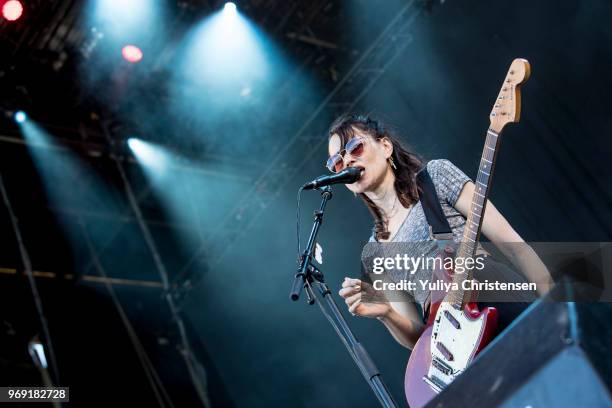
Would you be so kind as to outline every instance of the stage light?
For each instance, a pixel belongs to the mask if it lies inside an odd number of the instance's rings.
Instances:
[[[86,2],[86,16],[90,19],[89,24],[97,27],[101,30],[111,39],[118,41],[127,41],[126,38],[138,38],[149,33],[157,33],[160,26],[159,14],[163,8],[159,0],[92,0]]]
[[[23,123],[27,120],[27,116],[25,112],[21,111],[17,111],[14,115],[14,117],[15,121],[19,124]]]
[[[180,66],[184,74],[183,78],[205,87],[207,91],[215,93],[217,101],[228,100],[235,100],[241,97],[241,91],[246,86],[252,88],[266,79],[272,67],[266,55],[268,45],[254,24],[235,10],[233,3],[226,3],[225,7],[217,13],[203,20],[201,24],[197,25],[187,38],[186,52],[181,59]]]
[[[2,14],[5,19],[9,21],[15,21],[20,18],[23,12],[23,7],[20,1],[16,0],[8,0],[2,7]]]
[[[160,146],[134,137],[127,139],[127,143],[136,158],[151,175],[151,176],[158,177],[164,174],[167,167],[168,155],[166,151]]]
[[[224,6],[224,13],[228,15],[232,15],[236,14],[237,10],[235,3],[231,2],[227,2]]]
[[[122,55],[125,60],[131,63],[136,63],[142,60],[143,56],[143,53],[140,48],[134,45],[127,45],[123,47],[122,51]]]
[[[38,368],[47,369],[47,360],[45,354],[44,348],[40,341],[36,339],[31,341],[28,346],[29,353],[35,364]]]
[[[127,141],[127,143],[130,148],[133,152],[136,152],[138,149],[142,144],[143,143],[139,140],[135,138],[129,138]]]

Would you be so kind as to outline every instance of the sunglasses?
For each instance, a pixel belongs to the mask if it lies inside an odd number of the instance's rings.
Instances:
[[[337,153],[329,157],[327,161],[326,166],[332,173],[338,173],[344,169],[344,158],[347,154],[355,158],[362,156],[364,152],[365,143],[366,139],[358,137],[354,137],[346,143],[345,148],[341,150]]]

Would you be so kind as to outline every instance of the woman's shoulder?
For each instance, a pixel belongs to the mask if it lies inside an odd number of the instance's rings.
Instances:
[[[467,178],[464,172],[460,169],[452,162],[448,159],[434,159],[427,162],[427,170],[433,180],[450,177],[450,178],[454,178],[453,177],[462,179]]]
[[[450,160],[443,158],[439,159],[434,159],[428,161],[426,166],[428,171],[432,177],[439,174],[441,170],[444,170],[450,168],[456,167]]]
[[[436,159],[434,160],[430,160],[427,164],[427,170],[436,188],[439,198],[445,200],[452,205],[454,205],[463,186],[467,182],[471,179],[460,169],[447,159]]]

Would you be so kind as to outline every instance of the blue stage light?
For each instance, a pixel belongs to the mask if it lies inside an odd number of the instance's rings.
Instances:
[[[231,2],[227,2],[224,6],[224,13],[231,15],[235,14],[237,12],[237,8],[235,3]]]
[[[85,17],[89,26],[95,27],[97,31],[104,34],[104,39],[99,47],[107,52],[116,52],[117,47],[132,43],[146,44],[154,38],[160,39],[162,34],[166,7],[162,3],[170,3],[157,0],[91,0],[85,2]]]
[[[20,124],[25,122],[27,120],[27,116],[25,112],[21,111],[17,111],[14,115],[14,118],[16,122]]]
[[[168,156],[167,152],[162,147],[146,141],[136,138],[128,138],[127,143],[137,160],[149,170],[154,171],[158,177],[165,172],[167,166]]]
[[[241,98],[242,91],[246,86],[253,90],[268,79],[273,67],[270,63],[269,58],[270,47],[265,40],[264,36],[258,31],[256,26],[234,9],[235,4],[227,2],[225,7],[219,12],[205,19],[191,31],[186,40],[185,54],[181,56],[180,68],[182,72],[182,79],[200,85],[208,91],[216,95],[216,101],[235,101]]]
[[[129,138],[127,142],[131,150],[136,153],[138,150],[141,145],[142,147],[142,142],[139,140],[135,138]]]

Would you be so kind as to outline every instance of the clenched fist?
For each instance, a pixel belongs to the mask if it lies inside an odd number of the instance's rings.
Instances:
[[[391,308],[389,303],[383,295],[375,292],[371,285],[358,279],[354,279],[345,277],[341,288],[338,293],[344,299],[350,313],[354,315],[366,317],[383,317],[388,314]],[[367,298],[368,302],[362,300],[363,294],[367,294]]]

